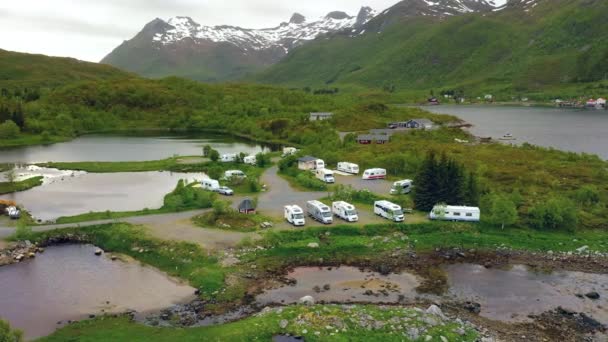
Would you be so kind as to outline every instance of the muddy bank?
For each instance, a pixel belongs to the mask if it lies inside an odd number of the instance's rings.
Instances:
[[[35,244],[33,244],[29,241],[24,241],[10,244],[6,247],[0,250],[0,267],[20,262],[29,259],[35,258],[38,253],[44,253],[44,248],[40,247]]]

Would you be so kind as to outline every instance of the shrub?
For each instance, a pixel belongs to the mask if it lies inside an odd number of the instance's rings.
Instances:
[[[20,133],[20,129],[17,125],[16,123],[11,120],[8,120],[1,124],[0,125],[0,138],[8,139],[12,138],[16,138]]]
[[[182,210],[206,208],[211,208],[216,197],[216,194],[211,192],[185,185],[183,180],[180,180],[177,185],[174,191],[164,197],[164,208],[174,210]]]
[[[327,186],[326,184],[309,173],[304,172],[297,175],[295,181],[296,179],[296,183],[308,189],[318,191],[323,191],[327,190]]]
[[[546,201],[538,203],[529,210],[530,220],[533,227],[540,229],[574,229],[578,222],[578,209],[570,200],[563,198],[553,198]]]
[[[23,341],[23,334],[21,331],[17,330],[13,330],[9,324],[9,323],[3,320],[0,320],[0,341],[5,342],[19,342]]]

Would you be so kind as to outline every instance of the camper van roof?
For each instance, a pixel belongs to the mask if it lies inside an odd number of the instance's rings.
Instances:
[[[436,208],[440,208],[442,207],[446,209],[453,210],[473,211],[479,211],[481,210],[477,207],[459,206],[454,206],[446,205],[448,206],[442,205],[437,205]]]
[[[317,158],[310,156],[304,156],[306,157],[299,158],[298,161],[301,162],[308,162],[315,161],[319,158]]]

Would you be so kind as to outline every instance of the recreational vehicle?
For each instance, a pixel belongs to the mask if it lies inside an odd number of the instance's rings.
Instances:
[[[346,162],[339,162],[337,165],[337,170],[343,172],[351,174],[355,174],[355,175],[359,173],[359,167],[357,164]]]
[[[323,203],[315,200],[316,201],[308,201],[306,205],[308,215],[315,220],[320,222],[324,224],[331,224],[333,221],[331,209]]]
[[[364,171],[362,179],[364,180],[368,180],[385,179],[387,174],[386,170],[384,169],[377,168],[373,169],[369,169]]]
[[[243,171],[239,170],[227,170],[229,171],[225,171],[224,178],[224,179],[237,178],[247,178],[247,176]]]
[[[221,154],[220,161],[223,162],[235,162],[237,159],[237,154],[223,154],[222,156]]]
[[[390,191],[390,194],[396,195],[401,194],[408,194],[410,193],[412,189],[413,181],[411,180],[403,180],[394,183],[393,186]]]
[[[441,205],[436,205],[430,213],[428,217],[432,220],[464,221],[471,222],[480,222],[480,209],[477,207],[455,206]]]
[[[220,189],[220,185],[219,181],[211,179],[206,179],[201,182],[202,189],[216,192],[217,191]]]
[[[335,183],[335,179],[334,174],[331,170],[327,169],[317,169],[316,172],[316,178],[326,183]]]
[[[284,207],[284,216],[288,223],[289,223],[295,226],[304,226],[305,224],[305,219],[303,210],[300,207],[296,205],[288,205]]]
[[[283,150],[282,156],[284,157],[296,154],[298,150],[296,148],[292,147],[284,147]]]
[[[335,216],[339,218],[348,222],[358,222],[358,214],[355,207],[353,205],[343,201],[332,202],[332,211]]]
[[[311,171],[315,172],[314,171],[325,168],[325,164],[323,160],[310,156],[304,156],[306,157],[299,158],[298,161],[298,167],[300,170]]]
[[[10,219],[11,219],[15,220],[20,218],[20,211],[17,207],[13,206],[11,206],[6,208],[6,212]]]
[[[257,160],[256,156],[252,155],[244,157],[243,162],[244,164],[253,165],[255,166],[257,164]]]
[[[396,222],[403,222],[405,218],[404,212],[400,206],[396,204],[386,201],[376,201],[374,204],[374,213],[377,215]]]

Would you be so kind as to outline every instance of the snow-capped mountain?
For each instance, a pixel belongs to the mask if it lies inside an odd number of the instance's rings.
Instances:
[[[219,43],[230,43],[244,50],[259,50],[280,47],[287,51],[293,47],[314,39],[324,34],[336,32],[361,26],[368,22],[376,14],[370,7],[363,7],[358,16],[350,16],[343,12],[332,12],[316,21],[308,22],[305,17],[297,13],[294,14],[289,22],[285,22],[274,28],[258,29],[248,29],[231,26],[202,26],[189,17],[179,17],[171,18],[166,22],[168,29],[164,31],[156,33],[153,38],[154,42],[164,45],[174,44],[185,39],[190,39],[194,41],[209,41]]]

